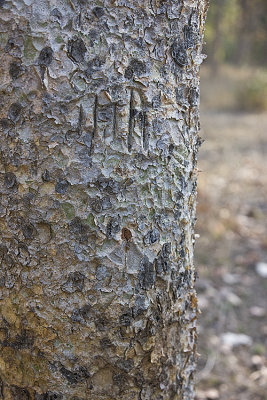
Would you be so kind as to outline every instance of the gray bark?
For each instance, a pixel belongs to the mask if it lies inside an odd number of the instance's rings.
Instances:
[[[198,310],[194,286],[195,276],[193,257],[196,187],[196,156],[199,145],[199,66],[202,60],[201,50],[206,4],[205,0],[124,0],[80,1],[29,0],[5,1],[0,2],[1,94],[1,208],[1,257],[0,398],[8,399],[90,399],[94,400],[129,399],[192,399],[196,351],[196,321]]]

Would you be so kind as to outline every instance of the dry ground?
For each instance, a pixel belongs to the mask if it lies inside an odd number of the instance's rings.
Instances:
[[[267,278],[260,275],[256,268],[257,264],[267,262],[267,113],[240,113],[234,97],[235,84],[240,86],[243,82],[237,70],[236,79],[227,71],[211,81],[208,72],[204,67],[202,79],[202,137],[206,140],[200,151],[199,160],[198,220],[196,232],[200,234],[196,247],[196,263],[199,275],[197,286],[201,311],[199,334],[199,358],[197,399],[244,400],[267,400],[267,371],[266,354],[267,332],[266,308],[267,300]]]

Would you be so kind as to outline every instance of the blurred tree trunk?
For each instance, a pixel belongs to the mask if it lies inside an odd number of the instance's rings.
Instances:
[[[236,61],[239,65],[243,65],[248,62],[249,62],[253,36],[255,23],[254,18],[254,13],[255,5],[250,6],[251,1],[247,0],[239,0],[240,10],[240,25],[238,35],[237,46]]]
[[[265,0],[255,0],[252,2],[248,0],[239,0],[240,10],[240,19],[237,44],[236,61],[239,65],[250,64],[260,64],[264,65],[266,62],[266,47],[267,13],[267,5]]]
[[[212,27],[213,25],[213,36],[210,48],[209,63],[213,77],[217,75],[219,67],[222,61],[221,59],[222,45],[224,39],[222,29],[222,25],[224,14],[224,8],[226,5],[226,0],[216,0],[213,6],[214,11],[213,20]]]
[[[1,248],[0,305],[1,309],[0,398],[17,400],[78,399],[106,400],[111,399],[193,399],[193,376],[195,368],[197,302],[194,288],[195,274],[193,259],[196,187],[196,156],[199,145],[199,70],[204,22],[207,4],[205,0],[155,0],[51,1],[29,0],[25,3],[1,1],[0,31],[1,61]]]

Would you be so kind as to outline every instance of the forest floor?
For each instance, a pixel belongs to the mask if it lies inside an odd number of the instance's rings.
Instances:
[[[265,400],[267,396],[267,368],[266,355],[267,331],[267,196],[267,113],[259,113],[239,112],[229,93],[234,85],[221,75],[221,79],[210,79],[204,68],[202,83],[201,123],[202,127],[201,136],[205,141],[199,152],[198,220],[196,231],[201,236],[197,239],[195,251],[195,262],[198,272],[197,288],[201,313],[199,319],[199,342],[198,346],[199,358],[197,378],[197,400]],[[224,94],[229,97],[227,101]]]

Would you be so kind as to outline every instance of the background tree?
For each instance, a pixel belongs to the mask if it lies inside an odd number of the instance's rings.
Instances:
[[[0,31],[1,59],[1,263],[1,348],[0,352],[1,398],[6,399],[104,399],[192,399],[195,361],[197,302],[194,289],[195,273],[193,262],[196,184],[196,156],[200,141],[198,136],[199,70],[206,1],[151,0],[53,1],[28,0],[24,2],[1,1]]]
[[[210,55],[209,58],[209,63],[211,66],[213,74],[216,75],[220,63],[221,57],[222,44],[224,39],[223,31],[223,27],[224,7],[227,5],[226,0],[217,0],[216,4],[211,9],[212,13],[211,17],[212,23],[211,21],[212,31],[212,38],[209,50]]]
[[[257,0],[253,1],[245,0],[212,0],[210,3],[210,10],[207,22],[207,46],[206,50],[208,55],[207,61],[216,73],[219,65],[225,63],[230,63],[240,65],[266,65],[266,58],[267,50],[266,46],[267,22],[267,4],[265,0]]]

